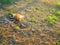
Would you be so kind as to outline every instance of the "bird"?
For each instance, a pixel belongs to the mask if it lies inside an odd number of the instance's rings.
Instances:
[[[20,22],[23,20],[24,16],[20,14],[16,13],[15,13],[11,15],[15,18],[16,18],[17,21]]]

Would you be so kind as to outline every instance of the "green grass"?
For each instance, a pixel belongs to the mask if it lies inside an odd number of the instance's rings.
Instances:
[[[60,18],[60,11],[57,11],[56,14],[57,17]]]
[[[60,38],[58,38],[58,43],[57,41],[56,45],[60,45]]]
[[[53,25],[56,23],[57,17],[53,15],[48,15],[50,16],[47,16],[45,20],[49,23]]]
[[[8,14],[13,14],[14,12],[13,11],[9,11]]]
[[[26,0],[24,1],[28,4],[32,3],[32,1],[30,0],[31,1],[27,0]]]
[[[56,14],[60,16],[60,11],[57,11]]]
[[[0,3],[4,5],[7,4],[11,4],[12,3],[11,0],[0,0]]]
[[[36,6],[38,7],[34,8],[37,10],[41,10],[41,7]]]
[[[50,8],[50,12],[53,13],[55,13],[56,9],[54,8]]]
[[[31,10],[30,9],[26,9],[25,12],[31,12]]]
[[[30,21],[33,22],[37,21],[36,20],[33,16]]]
[[[60,2],[58,2],[56,3],[57,7],[60,7]]]
[[[39,15],[38,13],[38,17],[41,17],[40,13]]]
[[[60,38],[57,39],[60,41]]]
[[[17,5],[19,3],[17,2],[13,2],[14,5]]]
[[[60,45],[60,42],[57,42],[56,45]]]
[[[60,36],[60,30],[57,30],[57,34],[59,34]]]

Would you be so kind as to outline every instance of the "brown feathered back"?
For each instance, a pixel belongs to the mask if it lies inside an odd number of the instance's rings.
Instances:
[[[12,14],[15,19],[16,17],[16,20],[20,22],[24,17],[23,15],[19,14]]]

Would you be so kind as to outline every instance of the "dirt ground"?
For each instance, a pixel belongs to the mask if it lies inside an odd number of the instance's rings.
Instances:
[[[15,0],[13,1],[16,1],[17,4],[7,5],[9,6],[2,6],[5,8],[0,8],[0,45],[56,45],[57,40],[58,42],[57,38],[60,38],[60,34],[59,36],[56,32],[58,31],[56,30],[60,30],[60,22],[58,19],[56,23],[56,24],[52,26],[53,25],[50,25],[47,23],[46,22],[44,19],[50,14],[51,14],[49,10],[51,9],[49,8],[53,8],[57,9],[56,2],[58,2],[58,0],[16,0],[18,1]],[[6,16],[8,15],[8,13],[10,10],[14,12],[14,13],[18,13],[25,16],[24,20],[20,22],[28,26],[24,27],[26,28],[21,28],[18,30],[15,29],[15,25],[16,26],[19,24],[12,22],[14,21],[10,21]],[[30,22],[30,21],[32,17],[34,17],[36,21],[34,22]]]

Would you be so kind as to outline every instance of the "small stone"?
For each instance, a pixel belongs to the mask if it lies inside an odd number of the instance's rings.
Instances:
[[[31,28],[32,32],[34,32],[36,30],[33,28]]]
[[[40,37],[43,37],[41,38],[45,37],[45,34],[41,33],[43,34],[40,34]]]
[[[26,28],[27,26],[27,24],[25,24],[21,23],[20,26],[20,28]]]
[[[17,43],[16,42],[13,38],[12,43],[13,44]]]
[[[5,20],[3,17],[0,17],[0,21],[2,24]]]
[[[33,32],[29,32],[28,35],[31,36],[33,35]]]

